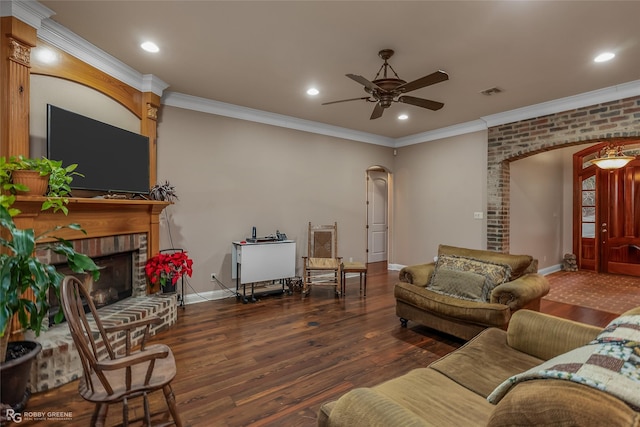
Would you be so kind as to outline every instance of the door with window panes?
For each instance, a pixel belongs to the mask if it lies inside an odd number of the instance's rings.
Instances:
[[[640,276],[640,159],[636,158],[624,167],[616,170],[602,170],[591,164],[590,160],[596,157],[604,143],[581,151],[574,156],[574,246],[579,268],[599,272]],[[640,151],[640,143],[634,141],[625,145],[625,153],[637,156]]]
[[[595,271],[597,263],[596,236],[596,171],[592,169],[584,173],[579,177],[580,195],[580,220],[579,227],[580,241],[579,250],[577,254],[578,262],[578,267],[581,269]]]

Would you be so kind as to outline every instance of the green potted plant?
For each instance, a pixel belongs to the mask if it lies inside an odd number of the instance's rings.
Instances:
[[[22,229],[17,227],[8,209],[0,205],[0,270],[0,376],[2,405],[20,409],[28,397],[27,384],[32,360],[41,349],[40,344],[26,341],[9,344],[10,326],[15,314],[22,329],[33,331],[37,337],[42,329],[44,320],[48,318],[48,295],[51,288],[59,298],[63,275],[56,270],[55,266],[44,263],[34,255],[37,242],[43,241],[43,249],[48,249],[65,257],[71,270],[79,273],[86,272],[91,274],[96,281],[99,276],[98,268],[91,258],[74,250],[71,243],[54,235],[57,230],[67,228],[84,232],[77,223],[60,226],[36,236],[34,229]],[[20,356],[14,360],[6,360],[8,345],[14,347],[31,349],[31,355]],[[34,301],[23,296],[28,289],[34,293]],[[59,322],[63,315],[61,310],[56,316],[55,322]],[[23,362],[28,364],[25,369]],[[18,356],[22,351],[17,351]]]
[[[4,207],[9,207],[14,203],[16,194],[23,194],[27,192],[47,196],[42,206],[42,210],[51,209],[55,212],[59,210],[67,214],[69,209],[65,206],[71,193],[70,184],[75,176],[84,176],[76,171],[77,164],[72,164],[63,168],[62,161],[51,160],[45,157],[39,158],[26,158],[22,156],[15,156],[8,159],[0,157],[0,186],[3,190],[0,202]],[[21,176],[28,175],[28,177]]]

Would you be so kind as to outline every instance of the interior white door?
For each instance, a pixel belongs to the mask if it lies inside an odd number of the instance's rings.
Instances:
[[[387,261],[388,235],[388,177],[386,172],[378,171],[369,171],[367,182],[367,202],[368,250],[367,263]]]

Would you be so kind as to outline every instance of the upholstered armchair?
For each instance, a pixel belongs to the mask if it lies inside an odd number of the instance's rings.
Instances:
[[[396,303],[396,313],[400,318],[401,324],[406,327],[410,320],[466,340],[470,339],[488,327],[506,328],[513,313],[523,308],[539,311],[541,298],[549,292],[549,284],[545,277],[537,273],[537,261],[528,255],[516,255],[439,245],[437,262],[408,266],[401,270],[399,276],[400,282],[395,285],[394,292]]]

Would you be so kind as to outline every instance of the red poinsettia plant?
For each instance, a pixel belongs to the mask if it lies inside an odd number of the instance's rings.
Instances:
[[[145,272],[151,288],[155,288],[158,283],[162,288],[169,283],[175,285],[180,278],[185,274],[190,277],[192,276],[192,269],[193,261],[189,257],[187,252],[176,252],[174,253],[159,253],[146,261],[145,268]]]

